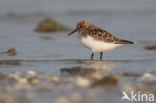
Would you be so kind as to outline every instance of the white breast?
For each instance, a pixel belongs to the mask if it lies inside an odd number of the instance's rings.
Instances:
[[[92,50],[92,52],[102,52],[112,50],[122,45],[123,44],[118,44],[108,43],[101,41],[96,40],[91,37],[92,36],[87,36],[85,39],[84,37],[82,38],[79,37],[79,39],[83,45],[84,45],[88,48]]]

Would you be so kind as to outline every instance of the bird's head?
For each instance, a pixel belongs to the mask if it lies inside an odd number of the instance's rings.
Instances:
[[[80,32],[88,28],[90,24],[86,21],[81,21],[77,23],[76,27],[75,31],[74,29],[71,33],[67,34],[70,35],[76,32]]]

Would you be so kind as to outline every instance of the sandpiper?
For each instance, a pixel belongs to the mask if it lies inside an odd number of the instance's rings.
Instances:
[[[92,61],[95,52],[99,52],[100,54],[100,60],[102,60],[102,58],[103,52],[115,49],[116,48],[125,44],[133,44],[133,42],[131,41],[120,39],[114,36],[110,33],[105,30],[100,28],[100,27],[93,25],[86,21],[81,21],[77,23],[76,27],[75,31],[74,29],[71,33],[67,34],[70,35],[76,32],[78,32],[78,37],[81,43],[88,48],[91,49],[92,53],[91,54],[91,59]]]

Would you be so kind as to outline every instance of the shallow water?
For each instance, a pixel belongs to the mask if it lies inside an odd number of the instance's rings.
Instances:
[[[139,90],[138,84],[141,84],[138,78],[147,72],[151,73],[156,77],[156,55],[155,57],[156,51],[152,51],[144,50],[144,46],[151,44],[156,44],[156,33],[155,29],[156,25],[156,10],[155,6],[156,2],[151,0],[149,1],[144,0],[130,1],[125,1],[119,0],[114,3],[113,0],[105,1],[99,0],[98,4],[92,3],[89,7],[84,6],[89,2],[84,0],[84,4],[80,3],[81,1],[66,0],[71,2],[69,4],[61,1],[53,1],[47,0],[43,2],[38,2],[29,0],[29,1],[12,0],[12,1],[6,0],[0,2],[0,51],[6,51],[10,48],[15,47],[18,53],[17,56],[9,56],[5,54],[0,54],[0,68],[0,72],[7,74],[18,71],[24,73],[30,70],[34,70],[39,75],[52,75],[57,76],[61,78],[61,74],[60,69],[65,68],[78,66],[87,67],[91,67],[96,69],[104,74],[102,75],[108,74],[117,75],[120,77],[118,86],[114,88],[109,90],[103,89],[95,89],[88,87],[70,87],[68,83],[65,87],[59,88],[55,88],[55,90],[50,91],[46,91],[35,90],[23,92],[21,91],[17,91],[14,93],[17,103],[50,103],[57,98],[62,97],[62,96],[68,98],[74,93],[80,94],[82,99],[79,103],[103,103],[104,100],[107,103],[121,103],[120,98],[122,97],[122,93],[123,87],[129,84],[135,86]],[[91,52],[83,46],[80,43],[77,38],[77,35],[67,36],[68,32],[40,33],[35,32],[34,30],[37,25],[39,21],[47,16],[51,17],[64,24],[74,29],[77,22],[81,20],[86,20],[101,27],[106,29],[116,36],[125,39],[134,41],[136,43],[133,45],[126,45],[118,48],[113,51],[110,51],[103,54],[103,61],[99,61],[99,55],[100,54],[96,53],[94,62],[90,60],[90,56]],[[144,84],[147,88],[144,90],[151,90],[155,95],[156,89],[152,85]],[[130,73],[131,75],[126,81],[123,76],[124,71]],[[53,5],[61,5],[63,8],[59,8]],[[76,3],[81,4],[82,8],[78,8],[80,7]],[[10,62],[8,63],[1,63],[3,61]],[[42,4],[43,8],[39,8]],[[26,101],[22,101],[23,98]],[[32,2],[31,5],[27,6]],[[93,6],[91,5],[96,4]]]

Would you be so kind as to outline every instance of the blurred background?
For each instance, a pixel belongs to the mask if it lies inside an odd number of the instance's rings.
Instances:
[[[136,11],[140,10],[145,11],[143,10],[150,11],[154,11],[156,7],[155,6],[155,0],[130,0],[132,1],[126,0],[96,0],[98,1],[92,0],[55,0],[43,0],[45,1],[39,0],[10,0],[2,0],[0,1],[1,11],[0,9],[1,14],[5,14],[8,12],[23,13],[33,13],[37,12],[54,13],[62,12],[79,11],[94,11],[105,10],[122,11]]]
[[[155,86],[156,82],[156,50],[156,0],[0,0],[0,81],[4,80],[4,82],[0,82],[0,103],[105,103],[121,103],[122,92],[123,90],[129,93],[133,91],[144,93],[151,93],[156,94],[156,90]],[[103,61],[98,61],[99,57],[98,52],[95,56],[95,61],[90,61],[90,51],[80,44],[77,38],[77,33],[69,37],[66,35],[76,27],[78,21],[85,20],[106,30],[113,34],[113,35],[123,39],[131,40],[136,44],[132,45],[126,45],[118,48],[113,51],[110,51],[103,54]],[[93,83],[101,87],[100,90],[92,87]],[[107,84],[114,87],[109,90],[106,86]],[[63,76],[64,72],[70,76]]]

